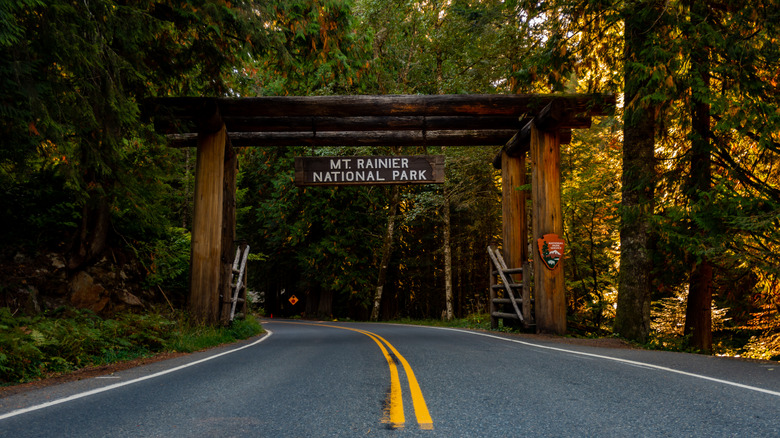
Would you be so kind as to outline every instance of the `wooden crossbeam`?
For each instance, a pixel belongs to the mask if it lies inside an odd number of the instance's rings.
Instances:
[[[537,113],[554,100],[566,101],[570,110],[593,114],[608,111],[614,104],[614,97],[609,95],[591,94],[459,94],[455,95],[352,95],[330,96],[281,96],[225,98],[178,97],[153,99],[150,103],[158,109],[162,107],[169,108],[180,117],[190,117],[203,107],[213,103],[220,107],[223,115],[241,115],[246,117],[295,116],[320,116],[339,117],[362,116],[445,116],[468,115],[499,115],[516,116],[526,113]]]
[[[365,132],[355,131],[333,132],[248,132],[229,133],[231,141],[234,147],[265,146],[269,147],[288,146],[488,146],[503,145],[517,130],[496,129],[492,130],[430,131],[426,132],[412,131],[371,131]],[[170,145],[176,147],[185,147],[194,146],[198,135],[190,134],[168,135]]]
[[[527,122],[515,116],[490,116],[367,116],[345,117],[316,116],[298,117],[256,117],[234,116],[224,117],[224,121],[229,132],[326,132],[371,131],[403,131],[478,130],[513,129],[518,130]]]
[[[614,96],[594,94],[585,95],[581,94],[544,95],[538,94],[488,95],[484,94],[464,95],[373,95],[351,96],[300,96],[237,98],[201,98],[191,97],[150,99],[145,105],[145,110],[154,114],[156,126],[159,132],[174,133],[197,132],[199,124],[213,115],[217,108],[223,118],[243,124],[240,131],[255,130],[270,121],[266,118],[295,118],[317,117],[328,118],[332,121],[338,118],[363,117],[389,118],[381,123],[391,123],[393,117],[461,117],[502,116],[516,119],[536,117],[552,101],[560,101],[567,114],[598,115],[609,112],[614,105]],[[237,128],[230,132],[239,132]]]
[[[559,136],[560,144],[568,144],[571,140],[571,129],[585,129],[591,127],[591,115],[603,115],[599,112],[582,112],[576,101],[559,98],[551,101],[531,120],[527,122],[519,132],[512,137],[496,155],[493,160],[493,166],[497,169],[501,169],[502,157],[504,153],[511,157],[518,157],[527,153],[530,147],[531,131],[534,126],[538,129],[545,131],[555,130]],[[614,99],[610,102],[614,104]]]

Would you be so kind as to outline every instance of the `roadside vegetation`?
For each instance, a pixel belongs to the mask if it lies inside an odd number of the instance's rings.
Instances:
[[[246,319],[236,321],[229,327],[209,327],[191,324],[182,313],[152,311],[143,314],[125,313],[105,319],[90,311],[70,308],[62,308],[34,316],[13,316],[6,307],[0,309],[0,386],[13,385],[70,372],[83,368],[148,357],[167,352],[193,352],[251,337],[263,332],[259,322],[251,316]]]
[[[718,341],[710,353],[715,355],[749,359],[778,361],[780,358],[774,346],[780,335],[764,337],[761,330],[732,329],[726,328],[724,322],[720,321],[718,327]],[[609,338],[620,339],[626,346],[630,345],[635,348],[695,353],[703,352],[691,347],[686,336],[677,333],[671,328],[659,327],[651,332],[648,340],[644,343],[628,340],[610,332],[590,330],[586,327],[576,327],[575,323],[570,317],[568,331],[564,338],[590,339]],[[480,330],[508,333],[534,333],[522,328],[505,325],[501,319],[497,329],[490,329],[490,316],[486,313],[474,313],[463,317],[450,320],[442,319],[421,319],[401,318],[390,321],[391,323]],[[654,316],[657,321],[668,321],[675,316],[667,308],[665,312],[659,310]]]

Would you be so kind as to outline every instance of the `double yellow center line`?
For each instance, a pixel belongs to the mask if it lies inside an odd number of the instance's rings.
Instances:
[[[295,324],[328,327],[358,332],[371,338],[379,347],[389,366],[391,382],[384,422],[389,424],[393,428],[403,428],[405,424],[405,415],[403,407],[402,391],[397,364],[393,356],[400,362],[406,375],[417,422],[421,430],[433,430],[433,423],[420,387],[413,371],[408,362],[391,343],[377,334],[364,330],[354,328],[324,324],[289,322]]]

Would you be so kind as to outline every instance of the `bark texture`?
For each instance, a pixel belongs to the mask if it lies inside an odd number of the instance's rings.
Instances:
[[[712,178],[711,139],[711,112],[707,97],[709,93],[710,83],[710,69],[709,52],[706,47],[695,45],[691,50],[692,97],[691,104],[692,137],[691,148],[691,178],[689,192],[689,203],[694,205],[700,202],[703,194],[710,191]],[[690,336],[689,340],[690,346],[703,351],[710,351],[712,347],[712,296],[713,266],[704,254],[695,254],[696,260],[691,272],[684,333]],[[695,27],[707,23],[707,6],[700,1],[692,0],[690,6],[692,14],[690,23]],[[701,228],[696,221],[692,221],[692,229],[695,239],[704,239],[708,231]],[[694,215],[701,208],[693,208]]]
[[[661,12],[657,1],[626,2],[624,13],[625,19],[625,98],[621,218],[620,233],[621,245],[618,302],[614,327],[615,332],[629,339],[644,343],[649,335],[650,325],[651,278],[652,265],[651,252],[651,219],[654,208],[655,172],[654,141],[656,108],[644,98],[650,93],[646,70],[651,69],[654,62],[648,48],[652,46],[653,29]]]
[[[445,286],[445,296],[446,306],[445,317],[447,321],[451,321],[454,317],[453,304],[452,266],[451,235],[451,220],[449,192],[445,184],[443,196],[443,243]],[[442,147],[443,153],[446,147]]]
[[[392,254],[395,223],[400,194],[398,186],[393,186],[392,190],[390,208],[387,227],[382,246],[382,252],[379,271],[372,310],[370,319],[374,322],[378,320],[384,285],[386,280],[389,261]]]

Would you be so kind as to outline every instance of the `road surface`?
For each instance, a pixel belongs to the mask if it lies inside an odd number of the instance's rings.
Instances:
[[[713,437],[780,437],[780,364],[676,353],[587,347],[523,337],[470,331],[398,325],[268,320],[263,323],[269,334],[246,342],[119,372],[113,375],[52,386],[0,399],[0,437],[352,437],[375,436],[445,437],[560,437],[583,436],[614,437],[658,436]]]

